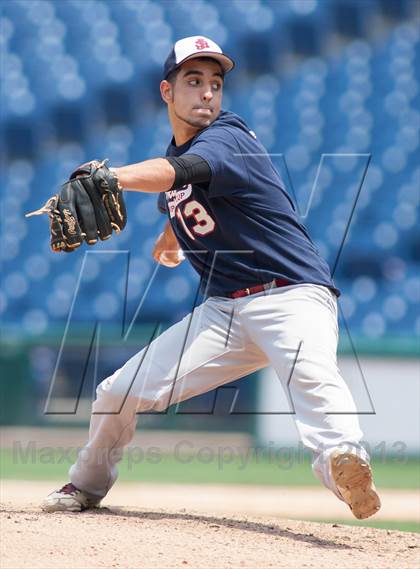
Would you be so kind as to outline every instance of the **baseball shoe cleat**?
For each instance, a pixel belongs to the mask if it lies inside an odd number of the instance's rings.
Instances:
[[[344,501],[347,503],[355,517],[359,519],[365,519],[375,514],[381,508],[381,503],[372,479],[372,472],[369,463],[356,455],[352,453],[341,453],[337,452],[332,455],[330,459],[332,477],[339,492]]]
[[[84,510],[94,508],[98,506],[101,498],[95,499],[90,498],[75,486],[71,483],[68,483],[60,489],[53,492],[46,497],[41,506],[42,510],[46,512],[80,512]]]

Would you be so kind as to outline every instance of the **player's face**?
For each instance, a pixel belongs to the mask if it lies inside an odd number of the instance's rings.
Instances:
[[[210,125],[219,115],[221,106],[223,86],[223,77],[220,65],[216,61],[208,60],[200,60],[198,61],[193,59],[184,63],[179,72],[172,90],[171,104],[173,113],[178,119],[194,128],[202,129]]]

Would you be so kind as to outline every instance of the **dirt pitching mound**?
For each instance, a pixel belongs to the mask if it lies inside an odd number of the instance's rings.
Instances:
[[[262,517],[206,515],[191,512],[168,510],[152,511],[105,507],[79,514],[61,513],[47,514],[32,506],[15,508],[8,502],[0,510],[1,535],[1,569],[44,568],[151,568],[205,567],[218,569],[247,567],[304,568],[352,568],[356,567],[376,569],[396,567],[410,569],[419,565],[419,543],[417,534],[367,528],[293,521]]]

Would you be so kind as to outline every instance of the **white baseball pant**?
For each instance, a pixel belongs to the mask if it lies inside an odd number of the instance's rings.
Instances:
[[[76,462],[70,469],[70,480],[76,487],[95,496],[105,496],[117,478],[116,464],[121,460],[124,447],[129,444],[136,428],[137,413],[164,410],[169,406],[203,393],[269,365],[273,367],[292,401],[296,426],[303,444],[313,452],[313,470],[324,485],[338,495],[330,476],[328,456],[340,446],[369,460],[360,442],[362,438],[355,404],[350,392],[338,369],[336,357],[338,334],[336,297],[328,288],[319,285],[303,284],[277,288],[237,299],[211,297],[181,321],[171,327],[133,357],[120,369],[97,387],[97,398],[93,404],[88,443],[80,453]]]

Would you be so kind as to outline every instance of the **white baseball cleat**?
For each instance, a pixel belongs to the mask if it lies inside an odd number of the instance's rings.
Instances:
[[[375,514],[381,508],[381,503],[372,479],[372,472],[369,463],[353,453],[344,453],[336,452],[331,455],[330,459],[331,471],[332,477],[339,492],[345,502],[347,503],[355,517],[359,519],[365,519]]]
[[[46,512],[56,512],[60,511],[65,512],[80,512],[84,510],[97,507],[99,505],[101,498],[93,499],[88,497],[84,493],[71,483],[68,483],[60,489],[55,491],[48,495],[41,505],[42,510]]]

